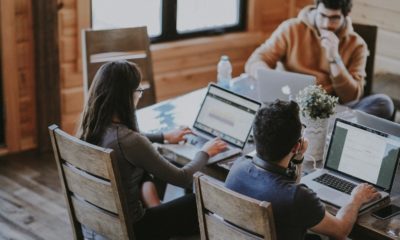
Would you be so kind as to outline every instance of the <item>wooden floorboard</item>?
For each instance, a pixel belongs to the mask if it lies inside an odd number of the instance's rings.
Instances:
[[[61,187],[54,159],[51,154],[38,155],[34,152],[9,156],[0,158],[0,239],[28,240],[31,239],[39,240],[56,239],[73,239],[72,231],[67,212],[64,197],[61,191]]]

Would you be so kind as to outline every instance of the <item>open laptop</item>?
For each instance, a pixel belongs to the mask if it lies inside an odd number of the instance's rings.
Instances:
[[[400,145],[400,138],[389,134],[385,133],[354,123],[349,122],[341,119],[336,119],[330,142],[324,167],[301,178],[301,182],[313,190],[321,200],[340,208],[350,202],[350,193],[356,185],[362,182],[366,182],[371,184],[377,188],[381,195],[381,198],[365,204],[361,207],[360,212],[374,205],[380,205],[377,203],[387,202],[389,198],[389,194],[392,187],[399,159]]]
[[[190,160],[194,159],[195,154],[200,150],[207,141],[218,136],[228,144],[228,148],[225,152],[220,153],[209,159],[208,164],[212,164],[241,153],[246,143],[251,130],[253,121],[257,111],[261,107],[261,103],[246,97],[242,96],[213,84],[209,84],[208,89],[193,125],[193,131],[196,135],[186,135],[186,144],[164,144],[161,148],[162,151],[169,151],[176,155]]]
[[[380,118],[370,114],[357,110],[353,110],[355,115],[356,121],[359,124],[370,127],[383,132],[388,133],[395,136],[400,137],[400,124],[395,122],[390,121],[386,119]]]
[[[291,100],[295,101],[295,98],[299,91],[310,85],[316,84],[316,79],[314,76],[296,73],[290,72],[267,69],[259,69],[257,73],[258,91],[258,98],[262,103],[267,104],[273,102],[277,99],[284,100],[286,101]]]

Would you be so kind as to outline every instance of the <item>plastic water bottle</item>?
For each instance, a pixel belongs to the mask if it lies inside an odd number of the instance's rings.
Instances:
[[[229,57],[225,55],[224,55],[222,56],[221,56],[220,60],[217,66],[217,83],[218,85],[227,89],[231,88],[230,87],[230,82],[232,78],[232,66],[229,60]]]

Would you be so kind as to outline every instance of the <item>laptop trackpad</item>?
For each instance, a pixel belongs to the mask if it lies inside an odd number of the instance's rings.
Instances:
[[[340,197],[340,194],[339,194],[335,191],[325,187],[323,187],[316,190],[318,196],[321,200],[326,201],[332,203],[336,205]]]

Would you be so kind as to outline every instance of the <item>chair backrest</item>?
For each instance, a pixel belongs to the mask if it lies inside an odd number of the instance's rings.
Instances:
[[[127,214],[127,206],[125,194],[121,186],[120,176],[112,149],[106,149],[87,143],[69,135],[61,130],[55,125],[49,126],[49,131],[60,178],[67,204],[71,223],[73,227],[74,235],[75,239],[83,239],[81,225],[85,225],[96,232],[110,239],[134,239],[133,226],[132,218]]]
[[[225,187],[222,182],[207,176],[200,173],[196,173],[195,178],[196,200],[200,227],[201,239],[230,239],[234,240],[245,239],[276,239],[276,236],[271,204],[264,201],[259,201],[230,190]]]
[[[151,54],[149,46],[150,43],[146,27],[136,27],[132,28],[109,29],[99,30],[86,29],[82,30],[82,51],[84,79],[84,86],[85,98],[87,94],[96,72],[104,63],[117,60],[125,60],[136,63],[139,66],[142,73],[142,87],[146,89],[140,102],[139,103],[139,107],[150,105],[156,102]]]
[[[364,90],[364,96],[367,96],[371,94],[372,90],[373,81],[374,73],[374,66],[376,47],[377,33],[378,29],[377,26],[372,25],[368,25],[353,23],[353,27],[355,32],[357,33],[363,38],[367,45],[370,53],[366,64],[366,74]]]

